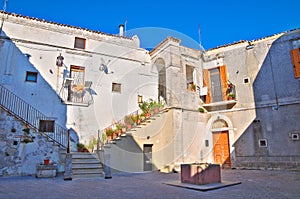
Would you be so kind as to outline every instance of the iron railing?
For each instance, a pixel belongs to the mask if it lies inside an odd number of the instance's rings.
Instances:
[[[39,124],[40,120],[49,120],[50,118],[46,116],[19,97],[10,91],[6,88],[4,86],[0,85],[0,106],[10,113],[11,113],[17,118],[25,123],[38,132],[39,128]],[[59,125],[55,123],[54,126],[54,132],[48,133],[50,132],[39,132],[41,133],[50,140],[56,143],[65,148],[67,147],[68,141],[68,134],[67,129],[66,129]]]

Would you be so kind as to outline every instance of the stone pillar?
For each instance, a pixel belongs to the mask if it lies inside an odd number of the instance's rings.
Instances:
[[[66,155],[65,171],[64,176],[64,180],[72,180],[72,154],[68,153]]]
[[[112,178],[111,174],[110,165],[110,154],[105,154],[105,161],[104,159],[105,165],[104,164],[105,169],[104,167],[105,173],[105,179],[110,179]]]

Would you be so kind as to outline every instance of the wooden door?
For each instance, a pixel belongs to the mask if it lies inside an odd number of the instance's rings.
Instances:
[[[213,141],[214,159],[214,163],[216,164],[220,164],[222,168],[231,168],[230,151],[229,142],[229,138],[228,131],[220,131],[222,132],[217,132],[213,133]]]

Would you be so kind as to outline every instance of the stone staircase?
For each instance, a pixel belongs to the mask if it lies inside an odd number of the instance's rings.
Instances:
[[[95,153],[81,152],[73,152],[72,155],[72,177],[73,179],[84,178],[100,178],[104,177],[104,167]]]

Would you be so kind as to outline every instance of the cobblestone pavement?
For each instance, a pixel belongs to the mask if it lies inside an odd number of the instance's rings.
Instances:
[[[28,198],[32,199],[37,198],[41,198],[45,199],[50,198],[64,199],[73,198],[71,199],[107,198],[118,199],[137,198],[142,199],[163,198],[178,199],[183,198],[187,199],[194,198],[213,198],[211,199],[225,198],[236,199],[241,198],[246,199],[250,198],[254,199],[259,198],[281,199],[290,198],[300,198],[300,172],[286,171],[238,170],[221,170],[222,180],[238,182],[242,184],[205,192],[166,185],[165,183],[177,180],[180,181],[180,173],[175,173],[167,174],[158,172],[138,174],[114,174],[111,179],[96,178],[92,179],[75,179],[71,181],[64,181],[62,175],[55,178],[37,178],[29,176],[23,177],[0,177],[0,199]]]

